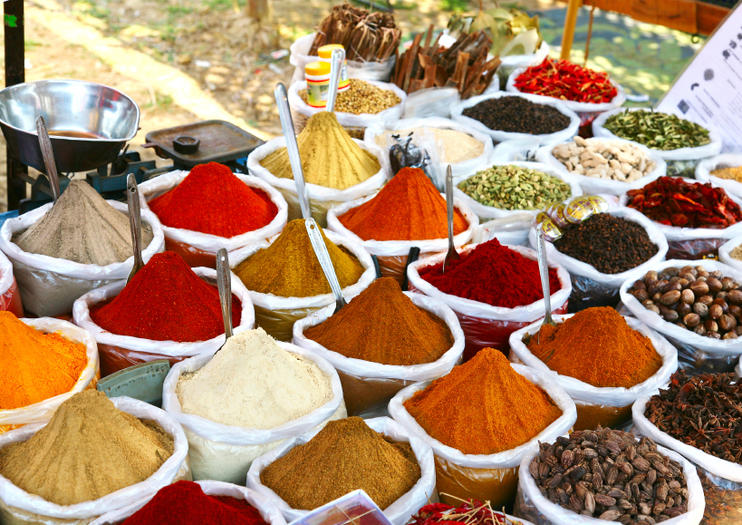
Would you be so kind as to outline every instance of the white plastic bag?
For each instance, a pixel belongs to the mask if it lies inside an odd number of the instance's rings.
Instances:
[[[502,209],[480,203],[460,189],[457,185],[476,175],[476,173],[471,173],[470,176],[458,181],[454,189],[454,195],[473,211],[480,219],[485,221],[491,219],[504,218],[525,213],[527,213],[534,217],[544,209],[525,210],[511,209]],[[512,162],[490,163],[486,168],[497,166],[506,166],[510,165],[533,170],[539,171],[559,179],[569,184],[571,191],[570,195],[565,201],[573,198],[582,195],[582,189],[574,176],[565,170],[560,170],[546,164],[536,162],[520,161],[510,161]]]
[[[714,157],[704,159],[696,166],[695,176],[698,181],[704,183],[709,182],[716,186],[724,188],[728,193],[742,199],[742,183],[732,179],[726,179],[712,175],[711,172],[720,168],[742,166],[742,154],[722,154]]]
[[[473,498],[482,501],[489,500],[494,508],[498,508],[511,502],[515,494],[517,470],[523,456],[529,452],[538,450],[538,441],[550,441],[568,432],[576,420],[576,409],[574,403],[563,389],[555,383],[550,375],[519,364],[510,364],[515,371],[544,390],[561,411],[562,415],[535,436],[525,443],[513,449],[493,454],[465,454],[458,450],[444,444],[430,436],[406,410],[404,403],[417,392],[423,390],[429,385],[430,381],[414,384],[402,390],[390,401],[389,408],[390,415],[411,435],[416,436],[431,448],[435,457],[437,480],[437,491],[463,499]]]
[[[37,330],[48,333],[56,333],[72,341],[84,344],[86,348],[87,363],[76,382],[69,391],[33,404],[14,409],[0,409],[0,433],[22,425],[48,422],[56,409],[71,396],[88,388],[94,388],[99,374],[99,361],[97,345],[90,333],[66,321],[53,318],[28,319],[24,318],[20,320],[27,325]]]
[[[172,363],[206,352],[216,351],[224,344],[225,338],[224,333],[207,341],[185,342],[150,340],[131,336],[114,334],[103,329],[92,320],[90,310],[99,303],[112,299],[119,294],[126,284],[126,281],[119,281],[86,293],[75,302],[73,308],[73,316],[75,324],[90,332],[99,345],[102,375],[105,376],[132,365],[159,359],[167,359]],[[242,304],[240,324],[233,329],[235,333],[253,328],[255,320],[255,313],[249,293],[238,277],[231,275],[231,292]],[[211,284],[216,282],[216,271],[211,268],[193,268],[194,273]]]
[[[460,102],[460,96],[458,90],[453,87],[444,87],[442,88],[426,88],[407,94],[404,106],[404,111],[402,117],[406,119],[436,117],[444,118],[448,119],[451,114],[451,108]],[[493,85],[496,84],[496,76],[493,80]]]
[[[564,164],[552,155],[552,151],[558,144],[545,146],[536,151],[536,161],[570,173],[577,181],[585,194],[603,194],[620,195],[631,189],[638,189],[666,174],[666,161],[655,151],[649,149],[638,143],[631,143],[644,152],[647,157],[655,163],[654,169],[643,177],[635,181],[629,182],[591,177],[568,170]],[[593,138],[586,141],[612,141],[629,142],[622,139],[599,139]]]
[[[363,129],[373,124],[382,125],[391,124],[401,118],[407,94],[394,84],[366,79],[366,82],[384,90],[393,92],[401,101],[396,105],[375,113],[364,113],[358,114],[335,111],[338,123],[345,128],[358,128]],[[293,83],[288,89],[288,100],[291,110],[306,118],[325,110],[325,108],[317,108],[310,106],[300,98],[299,92],[307,88],[305,80]],[[296,122],[297,126],[302,130],[304,126]]]
[[[154,421],[174,439],[174,450],[171,456],[146,480],[115,491],[98,499],[71,505],[60,505],[45,500],[39,496],[26,492],[0,474],[0,522],[10,525],[27,523],[48,525],[66,523],[88,523],[105,512],[115,510],[129,505],[155,492],[179,478],[188,477],[188,466],[186,458],[188,446],[182,427],[162,410],[141,401],[127,397],[116,397],[111,399],[115,407],[140,419]],[[0,435],[0,448],[9,444],[27,440],[46,424],[27,425],[19,429]]]
[[[635,282],[643,278],[647,270],[639,269],[628,273],[625,280],[620,289],[620,298],[622,303],[635,317],[667,338],[679,351],[680,361],[691,364],[701,371],[732,371],[742,353],[742,343],[741,339],[718,340],[699,335],[692,331],[664,320],[659,314],[647,309],[628,291]],[[708,271],[720,270],[724,276],[732,277],[738,282],[742,282],[742,273],[720,262],[709,259],[690,261],[673,259],[655,265],[653,269],[659,272],[668,267],[701,266]]]
[[[306,297],[284,297],[249,290],[249,295],[255,308],[255,315],[256,325],[261,327],[274,338],[281,341],[291,341],[293,333],[292,329],[294,322],[330,304],[335,304],[335,299],[332,293]],[[343,296],[347,297],[356,295],[366,288],[376,277],[373,263],[371,257],[365,249],[356,242],[326,229],[325,234],[329,240],[349,251],[360,263],[364,271],[356,283],[342,289]],[[230,265],[234,269],[245,260],[255,253],[269,246],[271,242],[263,242],[257,245],[246,247],[229,254]]]
[[[500,219],[493,219],[480,224],[476,230],[472,239],[472,243],[477,244],[496,238],[501,244],[514,245],[528,245],[528,235],[533,223],[533,216],[529,213],[525,212],[521,214],[516,214]]]
[[[177,385],[181,375],[199,370],[210,361],[217,349],[192,357],[173,366],[165,379],[163,386],[163,409],[184,428],[189,444],[189,461],[194,479],[211,479],[235,483],[242,483],[253,460],[264,453],[279,446],[288,439],[316,428],[321,428],[330,420],[346,417],[342,387],[337,373],[331,365],[321,357],[289,343],[277,342],[282,349],[301,356],[314,362],[329,379],[332,390],[332,397],[328,402],[303,416],[272,429],[255,429],[219,423],[197,415],[183,412],[177,393]]]
[[[407,275],[411,291],[417,291],[441,301],[452,309],[459,319],[466,341],[464,361],[470,358],[483,348],[490,347],[504,350],[508,348],[510,334],[515,331],[543,317],[545,307],[543,298],[530,304],[513,308],[499,307],[441,292],[431,284],[420,277],[420,271],[427,267],[441,263],[445,258],[445,252],[417,261],[407,267]],[[572,290],[569,274],[563,267],[551,264],[549,268],[555,268],[561,285],[560,290],[552,290],[550,298],[553,313],[566,313],[568,299]],[[528,247],[508,245],[507,247],[529,259],[536,260],[537,256],[535,251]],[[470,245],[458,252],[463,255],[475,249],[477,245]]]
[[[721,246],[729,239],[742,235],[742,220],[723,229],[709,228],[690,228],[667,225],[652,221],[664,235],[668,243],[668,257],[680,259],[699,259],[709,254],[715,254]],[[627,207],[628,195],[625,193],[620,196],[620,206]],[[742,207],[742,199],[729,194],[730,199]]]
[[[405,240],[393,241],[364,240],[343,225],[338,218],[351,209],[359,206],[375,197],[374,195],[353,201],[344,203],[330,209],[327,215],[327,223],[330,230],[361,245],[368,253],[377,257],[383,276],[392,276],[401,282],[403,280],[409,252],[411,247],[419,247],[421,257],[431,253],[443,252],[447,250],[448,238],[404,241]],[[479,222],[477,217],[461,199],[454,197],[454,206],[464,217],[468,225],[467,230],[454,235],[454,245],[460,248],[470,241]]]
[[[528,139],[510,140],[498,143],[495,147],[490,161],[494,163],[508,163],[514,161],[534,161],[536,152],[540,146],[539,142],[534,138]]]
[[[381,405],[385,407],[393,395],[403,388],[414,382],[430,380],[445,375],[460,361],[464,348],[464,334],[453,311],[443,303],[420,294],[405,292],[406,296],[418,307],[427,311],[444,321],[453,338],[453,345],[434,362],[414,365],[389,365],[348,357],[325,347],[304,335],[304,330],[323,322],[333,315],[335,308],[334,304],[320,310],[294,324],[293,331],[293,343],[327,360],[339,373],[349,414],[357,415]]]
[[[739,272],[742,272],[742,259],[738,259],[731,256],[731,252],[737,247],[742,245],[742,236],[738,236],[728,241],[719,248],[718,252],[720,261],[725,264],[733,268]]]
[[[514,513],[519,516],[524,516],[536,525],[602,525],[616,524],[620,522],[603,520],[578,514],[547,499],[536,484],[529,471],[529,465],[538,453],[537,449],[524,456],[520,465],[520,472],[518,486],[518,494]],[[696,525],[701,522],[705,507],[705,499],[702,487],[695,466],[680,455],[659,445],[657,451],[682,465],[688,491],[688,511],[682,515],[660,522],[664,525]]]
[[[12,262],[25,310],[39,316],[56,316],[70,313],[75,300],[90,290],[127,278],[133,266],[133,255],[124,261],[103,266],[84,264],[40,254],[27,253],[11,240],[15,234],[25,230],[38,221],[51,209],[53,202],[36,209],[28,212],[16,218],[6,220],[0,229],[0,250],[4,252]],[[164,248],[164,237],[162,228],[156,216],[147,210],[141,210],[142,223],[151,226],[153,236],[152,241],[142,251],[142,258],[146,262],[156,253],[161,252]],[[127,213],[127,205],[113,200],[107,200],[117,210]]]
[[[410,118],[397,121],[386,127],[375,125],[366,128],[364,141],[367,145],[379,147],[376,141],[378,136],[389,131],[426,128],[450,129],[464,133],[469,135],[483,144],[483,153],[474,158],[456,163],[451,164],[454,180],[464,177],[488,166],[494,149],[492,141],[487,135],[454,121],[444,118],[432,117],[430,118]],[[428,133],[416,131],[413,136],[413,143],[427,150],[435,149],[441,164],[440,152],[442,148],[441,144],[436,143],[435,138]],[[384,147],[383,150],[388,158],[388,147]],[[388,143],[393,144],[389,139]]]
[[[549,54],[551,48],[550,47],[546,40],[542,40],[541,44],[534,54],[527,55],[512,55],[500,56],[501,63],[498,69],[498,75],[503,74],[506,79],[515,68],[526,68],[530,66],[540,64]]]
[[[657,393],[657,387],[638,399],[632,407],[633,423],[637,432],[650,438],[657,443],[665,446],[680,454],[700,467],[714,475],[736,483],[742,483],[742,465],[719,458],[692,446],[688,445],[664,432],[644,416],[646,406],[652,396]],[[657,385],[661,387],[665,385]]]
[[[708,128],[710,133],[709,137],[711,142],[705,145],[696,147],[686,147],[673,150],[655,150],[667,163],[667,175],[680,175],[692,177],[699,161],[719,154],[723,146],[721,136],[715,129]],[[607,120],[612,116],[627,110],[627,108],[620,108],[603,113],[592,122],[592,129],[594,137],[620,138],[604,127]],[[628,108],[628,111],[647,110],[647,108]]]
[[[640,225],[647,233],[651,242],[655,244],[658,249],[657,253],[643,263],[629,270],[614,274],[601,273],[593,266],[561,252],[550,242],[545,243],[547,259],[564,267],[572,276],[573,292],[570,298],[570,308],[582,309],[589,306],[602,305],[615,306],[618,302],[618,291],[629,273],[638,269],[646,272],[652,269],[655,265],[664,260],[668,250],[668,244],[662,232],[655,223],[636,210],[622,207],[608,210],[606,213],[629,220]],[[532,248],[536,249],[537,242],[536,229],[532,228],[529,232],[529,243]]]
[[[424,442],[388,417],[381,417],[365,420],[366,424],[372,429],[397,442],[409,442],[421,470],[421,476],[411,489],[382,511],[393,525],[403,525],[424,505],[434,499],[435,487],[435,471],[432,451]],[[307,514],[310,509],[301,510],[292,508],[271,489],[261,483],[260,473],[269,465],[284,455],[291,449],[298,445],[304,444],[311,440],[321,429],[317,429],[299,436],[284,445],[261,456],[254,461],[247,475],[247,486],[263,494],[270,502],[282,512],[287,521],[291,522]],[[313,480],[306,480],[308,484]]]
[[[396,57],[392,56],[386,60],[381,62],[370,62],[347,60],[348,75],[352,78],[359,78],[365,80],[384,81],[388,80],[394,67]],[[300,37],[290,46],[290,55],[289,60],[290,64],[295,66],[295,70],[291,80],[292,83],[305,79],[305,67],[308,63],[320,60],[319,56],[308,55],[315,37],[316,33],[311,34]]]
[[[533,354],[523,341],[524,337],[538,333],[542,323],[539,321],[517,331],[510,335],[511,360],[513,354],[525,365],[551,375],[575,402],[577,409],[577,421],[573,429],[594,429],[599,424],[605,427],[621,424],[630,418],[630,407],[635,400],[666,384],[678,366],[677,351],[664,337],[658,335],[636,319],[629,317],[624,318],[631,328],[648,337],[657,353],[662,359],[662,365],[656,373],[642,382],[629,388],[619,387],[597,387],[573,377],[559,374],[549,368],[547,364]],[[556,323],[561,323],[572,317],[574,314],[553,316]]]
[[[23,317],[23,311],[20,293],[13,274],[13,266],[9,259],[0,251],[0,311],[9,311],[13,313],[18,317]]]
[[[354,139],[359,146],[374,155],[380,163],[380,171],[358,184],[342,190],[306,183],[305,187],[313,218],[322,226],[326,225],[326,215],[328,210],[337,204],[360,198],[375,192],[383,186],[387,179],[387,175],[390,171],[388,157],[380,148],[367,146],[362,141]],[[295,183],[293,178],[281,178],[274,175],[259,163],[271,153],[285,146],[285,140],[282,136],[271,140],[256,148],[248,157],[247,166],[250,174],[263,180],[278,190],[284,197],[288,205],[288,221],[302,217]]]
[[[509,92],[495,92],[473,97],[460,102],[452,108],[451,113],[454,120],[470,128],[488,135],[496,142],[502,142],[512,140],[531,140],[540,144],[555,144],[569,140],[577,134],[580,121],[579,116],[560,100],[526,94]],[[490,128],[480,121],[463,114],[465,109],[475,106],[484,101],[504,97],[519,97],[540,105],[553,107],[569,118],[569,125],[561,130],[552,133],[538,135],[534,134],[496,130]]]
[[[281,513],[267,502],[265,497],[253,490],[235,484],[212,480],[196,481],[205,494],[211,496],[225,496],[245,501],[255,508],[268,525],[287,525]],[[131,505],[114,511],[108,512],[92,522],[91,525],[118,525],[134,514],[147,504],[157,493],[152,493]]]
[[[617,93],[611,101],[602,103],[579,102],[567,100],[563,101],[566,107],[578,114],[581,120],[581,125],[588,125],[597,115],[598,119],[605,112],[611,111],[621,107],[626,100],[625,94],[623,88],[611,79],[612,84],[616,87]],[[506,85],[506,91],[513,93],[521,93],[515,86],[516,79],[528,68],[522,67],[514,69],[508,77]],[[554,100],[556,98],[539,95],[532,95],[544,100]],[[595,136],[599,136],[596,132]]]
[[[167,249],[179,253],[192,266],[196,267],[200,266],[215,267],[216,252],[221,248],[231,251],[272,237],[280,233],[286,225],[288,205],[283,197],[276,189],[257,177],[240,174],[235,174],[246,186],[262,191],[276,205],[277,209],[276,215],[270,223],[261,228],[228,238],[205,233],[162,225]],[[174,170],[151,179],[138,186],[145,207],[150,210],[147,202],[171,190],[177,186],[188,176],[189,172],[182,170]]]

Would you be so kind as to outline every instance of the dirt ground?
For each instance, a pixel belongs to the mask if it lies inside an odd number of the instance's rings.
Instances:
[[[152,158],[151,151],[138,148],[148,131],[209,118],[182,101],[178,90],[151,81],[150,75],[136,75],[136,63],[129,69],[113,66],[106,50],[113,46],[147,56],[166,68],[173,68],[196,82],[196,88],[228,114],[269,135],[280,134],[280,126],[272,94],[276,82],[288,83],[294,70],[284,52],[295,39],[312,31],[337,0],[273,0],[271,23],[257,26],[246,17],[243,0],[31,0],[26,2],[26,81],[50,78],[72,78],[93,81],[116,87],[131,96],[141,107],[140,132],[131,145],[147,158]],[[478,3],[465,0],[394,0],[395,16],[406,37],[432,24],[442,28],[454,10],[469,9]],[[107,48],[81,44],[77,29],[98,31],[105,37]],[[66,17],[73,21],[74,27],[64,33],[48,31],[49,16]],[[5,147],[0,147],[0,211],[5,210]],[[554,0],[528,0],[520,4],[528,9],[555,6]],[[485,8],[494,4],[493,0],[484,1]],[[235,1],[240,11],[234,10]]]

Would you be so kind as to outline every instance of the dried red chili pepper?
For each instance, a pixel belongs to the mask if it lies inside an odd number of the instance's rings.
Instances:
[[[627,206],[638,210],[651,219],[659,223],[673,226],[697,228],[725,228],[742,220],[742,211],[737,203],[730,199],[724,189],[714,187],[707,183],[690,183],[678,177],[665,177],[659,178],[640,189],[627,191]]]
[[[488,502],[484,503],[476,500],[471,500],[463,502],[457,507],[443,503],[428,504],[420,508],[417,514],[411,517],[407,525],[516,525],[520,522],[510,520],[501,512],[493,510]]]
[[[566,100],[579,102],[600,103],[610,102],[617,94],[617,88],[609,79],[607,73],[595,71],[564,60],[554,60],[547,57],[541,64],[529,67],[516,78],[514,85],[519,91]]]

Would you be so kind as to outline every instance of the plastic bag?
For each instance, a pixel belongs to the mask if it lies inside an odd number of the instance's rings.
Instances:
[[[48,333],[57,333],[72,341],[84,344],[86,348],[87,363],[73,387],[69,391],[33,404],[14,409],[0,409],[0,434],[26,424],[47,423],[59,405],[75,394],[89,388],[94,388],[99,376],[99,361],[97,345],[93,337],[86,331],[66,321],[52,318],[40,318],[38,319],[21,319],[24,323],[38,330]]]
[[[547,144],[555,144],[569,140],[577,134],[580,123],[580,117],[562,101],[552,98],[513,92],[503,92],[489,93],[467,99],[454,106],[451,111],[452,118],[456,121],[482,133],[489,135],[495,142],[502,142],[512,140],[530,140],[536,142],[540,145]],[[535,103],[556,108],[561,113],[569,118],[569,125],[564,129],[548,134],[534,134],[496,130],[490,128],[478,120],[464,115],[463,111],[478,104],[484,100],[495,99],[503,97],[519,97]]]
[[[348,77],[352,78],[357,78],[365,80],[384,81],[388,80],[394,67],[396,57],[392,56],[386,60],[381,62],[372,62],[347,60]],[[298,38],[290,47],[290,55],[289,60],[290,64],[295,66],[295,70],[291,80],[292,84],[305,79],[305,67],[308,63],[320,60],[319,56],[308,55],[317,32]]]
[[[518,485],[518,493],[514,513],[532,521],[536,525],[598,525],[619,524],[615,521],[608,521],[581,515],[548,500],[539,489],[529,471],[529,465],[538,453],[538,449],[524,456],[520,465],[520,473]],[[688,512],[676,517],[660,522],[664,525],[694,525],[699,524],[703,516],[705,501],[703,490],[695,467],[688,461],[680,455],[659,445],[657,451],[682,464],[688,491]]]
[[[512,368],[518,373],[542,388],[562,411],[562,415],[530,440],[513,449],[493,454],[465,454],[454,448],[450,447],[431,437],[406,410],[404,402],[417,392],[427,387],[431,381],[414,384],[402,390],[390,401],[389,408],[390,415],[409,433],[420,438],[428,446],[432,448],[436,460],[437,490],[441,495],[441,499],[445,501],[443,493],[466,500],[471,498],[481,501],[490,500],[492,508],[500,508],[511,503],[515,495],[519,464],[524,454],[538,450],[538,441],[550,441],[568,432],[576,420],[576,411],[574,403],[563,389],[553,381],[550,375],[519,364],[511,364]]]
[[[186,458],[188,446],[183,429],[164,411],[141,401],[127,397],[116,397],[110,399],[118,409],[144,420],[150,420],[159,424],[163,430],[174,438],[174,450],[171,456],[146,480],[115,491],[98,499],[71,505],[60,505],[47,501],[36,495],[31,494],[16,486],[0,474],[0,522],[7,525],[36,524],[52,525],[72,522],[77,523],[87,523],[107,511],[115,510],[129,505],[155,492],[179,478],[189,478],[188,466]],[[19,429],[0,435],[0,448],[9,444],[27,440],[46,424],[27,425]]]
[[[543,317],[545,307],[543,299],[530,304],[513,308],[499,307],[444,293],[420,277],[420,272],[423,268],[440,263],[446,258],[443,252],[408,265],[407,274],[411,291],[417,291],[441,301],[452,309],[457,315],[466,339],[466,347],[464,353],[464,360],[471,358],[482,348],[491,347],[502,350],[507,350],[511,333]],[[569,274],[563,267],[556,265],[549,266],[556,269],[561,288],[552,292],[550,299],[553,313],[560,314],[566,312],[568,299],[572,290]],[[528,247],[507,245],[507,247],[532,260],[537,260],[536,252]],[[462,255],[473,250],[478,245],[470,245],[458,252]]]
[[[532,138],[530,139],[509,140],[500,143],[495,146],[491,160],[492,163],[508,163],[514,161],[534,161],[536,152],[540,146],[539,142]]]
[[[389,170],[388,156],[379,147],[369,147],[359,140],[355,140],[361,147],[376,156],[380,164],[380,170],[375,174],[361,183],[342,190],[306,183],[305,187],[311,210],[312,217],[322,226],[326,226],[326,215],[328,210],[337,204],[360,198],[373,193],[380,189],[386,181]],[[259,163],[271,153],[285,146],[285,139],[280,137],[269,141],[255,149],[248,157],[247,166],[250,173],[266,182],[278,190],[284,197],[288,205],[288,221],[302,217],[295,183],[294,179],[276,177]]]
[[[647,233],[651,242],[657,246],[658,250],[650,259],[630,270],[614,274],[601,273],[593,266],[561,252],[550,242],[545,243],[547,259],[564,267],[571,275],[573,282],[573,291],[570,300],[570,308],[576,311],[593,306],[615,306],[619,300],[619,289],[629,273],[638,269],[646,272],[652,269],[658,263],[664,260],[668,249],[668,244],[662,232],[655,223],[639,212],[629,208],[610,209],[606,213],[629,220],[642,226]],[[532,228],[529,233],[529,243],[535,250],[537,242],[536,229]]]
[[[496,238],[501,244],[516,245],[528,245],[528,234],[533,222],[532,214],[524,213],[499,219],[493,219],[479,225],[474,234],[472,240],[473,243],[478,244]]]
[[[0,311],[9,311],[18,317],[23,317],[23,311],[20,293],[14,277],[12,264],[8,258],[0,251]]]
[[[256,325],[261,327],[276,340],[290,342],[293,335],[292,327],[295,322],[330,304],[335,304],[335,299],[333,293],[307,297],[284,297],[253,291],[248,291],[255,308],[255,315]],[[342,247],[355,256],[364,269],[363,273],[356,283],[342,289],[343,296],[347,297],[356,295],[366,288],[375,278],[375,270],[371,257],[365,249],[354,241],[329,230],[325,230],[325,234],[329,240]],[[269,246],[270,242],[263,242],[257,245],[246,247],[229,254],[230,264],[233,269],[256,252]]]
[[[245,501],[258,510],[264,521],[270,525],[286,525],[284,518],[276,509],[267,502],[265,497],[253,490],[230,483],[210,480],[196,481],[206,495],[215,496],[225,496]],[[118,525],[138,511],[154,497],[156,493],[151,493],[144,498],[129,506],[105,514],[91,523],[91,525]]]
[[[488,220],[494,218],[501,218],[528,213],[534,218],[543,209],[523,210],[513,210],[497,208],[480,203],[460,189],[458,184],[472,177],[467,177],[457,183],[454,189],[454,195],[473,211],[482,220]],[[570,195],[566,200],[582,195],[582,191],[575,177],[564,170],[558,170],[546,164],[536,162],[518,161],[510,161],[512,162],[490,163],[490,166],[506,166],[510,165],[539,171],[545,173],[561,180],[569,184],[571,191]],[[472,172],[471,176],[475,176],[477,174]]]
[[[491,157],[494,149],[492,141],[487,135],[456,122],[444,118],[433,117],[429,118],[412,118],[400,120],[384,128],[377,125],[366,128],[364,142],[369,145],[379,147],[376,141],[376,137],[390,130],[401,130],[425,128],[431,128],[450,129],[468,134],[483,144],[483,152],[479,156],[463,161],[451,165],[454,180],[464,177],[489,166]],[[445,164],[440,158],[441,145],[436,143],[435,137],[428,133],[416,131],[413,136],[413,142],[429,151],[436,150],[441,165]],[[386,141],[387,146],[382,149],[388,155],[388,145],[393,144],[391,140]]]
[[[580,118],[581,126],[589,124],[606,112],[614,110],[621,107],[626,100],[625,94],[623,88],[611,80],[617,91],[616,95],[611,101],[602,103],[579,102],[566,100],[562,102],[569,109],[575,112]],[[521,93],[515,86],[515,80],[528,68],[522,67],[514,69],[508,77],[506,85],[506,91],[513,93]],[[537,97],[542,100],[556,100],[552,97],[548,97],[540,95],[531,95]],[[594,136],[599,136],[596,132]]]
[[[667,162],[666,175],[679,175],[690,177],[694,175],[698,163],[702,160],[720,154],[722,147],[721,135],[714,129],[709,128],[711,143],[702,146],[681,148],[673,150],[653,150]],[[627,110],[627,108],[620,108],[603,113],[593,121],[592,126],[593,135],[597,137],[620,138],[604,127],[606,121],[613,115]],[[629,108],[628,111],[645,110],[648,108]]]
[[[338,205],[329,210],[327,217],[328,228],[334,232],[359,244],[372,255],[377,257],[382,275],[393,277],[402,283],[409,253],[411,247],[420,247],[420,258],[431,253],[446,252],[448,245],[448,238],[422,240],[402,241],[387,241],[363,240],[342,224],[338,218],[349,210],[359,206],[365,202],[371,200],[375,195]],[[464,217],[468,225],[466,230],[454,236],[454,243],[457,248],[462,247],[470,241],[479,222],[475,214],[465,205],[461,199],[454,197],[454,206]]]
[[[399,104],[375,113],[366,113],[358,114],[335,111],[338,123],[345,128],[358,129],[364,129],[371,125],[386,125],[391,124],[401,119],[404,105],[407,96],[405,92],[394,84],[370,80],[365,81],[383,90],[393,92],[400,100]],[[325,108],[314,108],[305,103],[300,96],[299,92],[306,89],[306,80],[293,83],[288,89],[288,99],[291,110],[306,119],[317,113],[325,111]],[[304,123],[294,122],[297,132],[304,128]],[[351,73],[349,78],[354,78]]]
[[[214,269],[216,262],[216,253],[221,247],[231,251],[270,238],[280,233],[286,225],[288,205],[283,197],[276,189],[257,177],[239,174],[234,175],[250,187],[262,191],[277,206],[277,213],[270,223],[261,228],[228,238],[189,230],[161,225],[165,236],[166,249],[179,253],[190,266],[195,267],[204,266]],[[138,187],[145,207],[149,209],[147,202],[163,194],[179,185],[189,175],[188,171],[177,170],[157,176],[145,182]]]
[[[705,371],[720,372],[732,371],[742,353],[742,346],[740,339],[718,340],[699,335],[694,332],[664,320],[661,316],[647,309],[632,295],[628,291],[631,286],[645,275],[646,270],[640,269],[629,273],[620,289],[620,297],[623,304],[634,316],[667,338],[678,350],[681,367],[685,364],[692,365],[699,372]],[[682,260],[670,260],[657,264],[653,269],[659,272],[668,267],[701,266],[708,271],[721,270],[724,276],[729,276],[742,283],[742,273],[720,262],[709,259],[690,261]]]
[[[13,235],[25,230],[42,218],[51,209],[53,202],[28,212],[19,217],[6,220],[0,229],[0,248],[12,262],[25,310],[38,316],[57,316],[69,313],[75,300],[91,290],[127,278],[133,266],[133,255],[124,261],[103,266],[88,264],[82,264],[63,259],[25,252],[11,240]],[[142,258],[146,262],[156,253],[161,252],[164,247],[164,235],[159,221],[156,216],[147,210],[141,210],[142,221],[151,227],[153,235],[152,241],[142,251]],[[107,200],[116,209],[127,214],[127,205],[113,200]]]
[[[184,428],[189,444],[189,460],[194,479],[211,479],[235,483],[242,483],[253,460],[264,453],[275,448],[294,436],[322,427],[330,420],[346,417],[346,412],[341,384],[337,374],[333,367],[321,357],[289,343],[278,342],[279,346],[286,351],[300,355],[314,362],[330,380],[333,395],[329,401],[306,415],[271,429],[254,429],[219,423],[197,415],[183,412],[176,390],[181,375],[197,371],[209,362],[213,356],[214,351],[198,355],[181,362],[172,367],[163,384],[163,409]]]
[[[200,353],[217,351],[224,343],[225,339],[224,333],[207,341],[185,342],[150,340],[137,337],[114,334],[103,329],[92,320],[90,310],[97,304],[113,298],[124,288],[126,281],[119,281],[84,294],[74,303],[73,314],[75,324],[89,331],[98,343],[102,376],[105,376],[133,365],[160,359],[168,359],[172,364]],[[230,277],[232,294],[238,298],[242,306],[240,324],[233,329],[235,333],[254,328],[255,314],[250,295],[240,280],[234,274]],[[210,283],[216,283],[216,271],[208,268],[194,268],[193,271],[200,277]]]
[[[526,68],[530,66],[539,64],[549,55],[550,47],[548,43],[543,39],[541,44],[534,54],[528,55],[512,55],[500,56],[501,63],[498,69],[498,74],[505,82],[515,68]]]
[[[738,236],[730,240],[721,246],[718,251],[720,261],[725,264],[733,268],[739,272],[742,272],[742,259],[738,259],[731,256],[731,252],[737,247],[742,245],[742,236]]]
[[[389,417],[380,417],[365,420],[366,424],[372,429],[397,442],[409,442],[421,470],[421,476],[411,489],[382,511],[393,525],[403,525],[424,505],[434,498],[435,486],[435,472],[432,452],[426,444]],[[310,509],[304,510],[293,509],[271,489],[261,483],[260,476],[262,470],[296,446],[306,443],[312,439],[321,429],[317,429],[297,437],[284,445],[261,456],[253,462],[247,476],[247,486],[263,494],[270,502],[282,512],[287,521],[291,522],[307,514]],[[311,479],[306,482],[311,483]]]
[[[700,259],[708,255],[715,255],[720,247],[730,239],[742,235],[742,220],[723,229],[707,228],[691,228],[672,226],[658,223],[653,221],[668,241],[668,250],[667,257],[679,259]],[[627,193],[620,196],[620,205],[626,207],[628,200]],[[729,194],[730,199],[742,206],[742,199]]]
[[[405,119],[439,117],[448,119],[451,114],[451,108],[460,102],[460,96],[458,90],[452,87],[445,87],[443,88],[428,88],[419,90],[412,93],[408,94],[404,105],[404,112],[402,116]]]
[[[542,325],[539,321],[517,331],[510,335],[511,356],[515,355],[519,361],[528,366],[552,375],[557,382],[575,402],[577,409],[577,420],[574,426],[574,430],[593,429],[599,425],[614,427],[622,424],[631,418],[631,405],[637,399],[666,384],[678,366],[676,349],[663,337],[658,335],[636,319],[629,317],[624,317],[629,326],[649,338],[654,348],[662,359],[662,365],[656,373],[642,382],[630,388],[616,387],[597,387],[572,377],[559,374],[548,367],[542,360],[535,356],[523,342],[524,336],[536,334]],[[573,314],[554,316],[554,320],[559,323],[571,318]]]
[[[638,143],[631,143],[644,152],[646,156],[655,163],[655,168],[645,176],[633,182],[629,182],[591,177],[570,171],[550,153],[558,144],[541,147],[536,153],[536,161],[543,163],[571,174],[578,182],[584,193],[589,194],[603,194],[620,195],[631,189],[638,189],[666,174],[666,161],[655,151],[649,149]],[[628,142],[621,139],[610,139],[615,141]],[[597,139],[586,139],[589,141]]]
[[[731,195],[742,198],[742,182],[732,179],[726,179],[712,175],[711,172],[719,168],[730,167],[737,167],[742,166],[742,154],[722,154],[711,158],[707,158],[699,162],[695,172],[695,176],[698,181],[705,183],[709,182],[713,185],[723,188]]]
[[[339,372],[349,415],[357,415],[386,404],[401,389],[415,382],[430,380],[445,375],[460,361],[464,346],[464,336],[454,312],[440,301],[419,294],[404,292],[416,306],[429,312],[445,322],[454,340],[453,345],[434,362],[414,365],[389,365],[347,357],[324,346],[304,336],[304,330],[327,320],[335,312],[335,304],[331,305],[295,323],[293,329],[293,339],[294,343],[327,360]]]

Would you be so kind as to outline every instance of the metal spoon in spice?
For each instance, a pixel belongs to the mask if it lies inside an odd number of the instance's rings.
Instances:
[[[342,61],[345,59],[345,53],[344,49],[333,49],[331,57],[331,66],[328,99],[326,105],[326,111],[333,113],[337,97],[339,81]]]
[[[128,213],[130,224],[134,259],[132,269],[127,279],[127,284],[139,270],[144,267],[141,251],[141,240],[142,236],[141,217],[140,201],[136,179],[134,174],[130,173],[127,177],[127,195]]]
[[[320,229],[313,218],[305,219],[305,224],[310,241],[325,276],[329,284],[336,301],[336,307],[334,312],[337,312],[347,304],[342,295],[342,290],[331,260],[329,253],[322,237]]]
[[[55,202],[59,197],[61,193],[57,169],[52,146],[45,120],[43,116],[39,115],[36,122],[37,133],[40,147],[52,193],[52,197]]]
[[[233,335],[232,318],[232,303],[231,280],[231,272],[228,257],[228,252],[224,247],[218,251],[216,259],[217,279],[217,284],[224,325],[225,343]]]
[[[288,101],[286,88],[283,83],[278,83],[274,90],[274,97],[277,103],[282,130],[290,163],[296,186],[298,199],[303,219],[307,219],[311,217],[311,210],[308,198],[306,192],[303,170],[292,118]]]
[[[442,266],[442,273],[445,273],[446,264],[461,258],[456,250],[454,244],[454,230],[453,226],[454,210],[453,188],[452,169],[448,164],[446,174],[446,192],[447,214],[448,238],[448,250]]]
[[[545,247],[543,234],[539,228],[537,235],[537,253],[538,263],[544,301],[545,311],[544,320],[541,326],[542,327],[547,324],[554,326],[556,325],[552,317],[551,310],[550,294],[549,271],[545,253]],[[541,329],[540,327],[537,337],[537,343],[540,343],[540,337]]]

